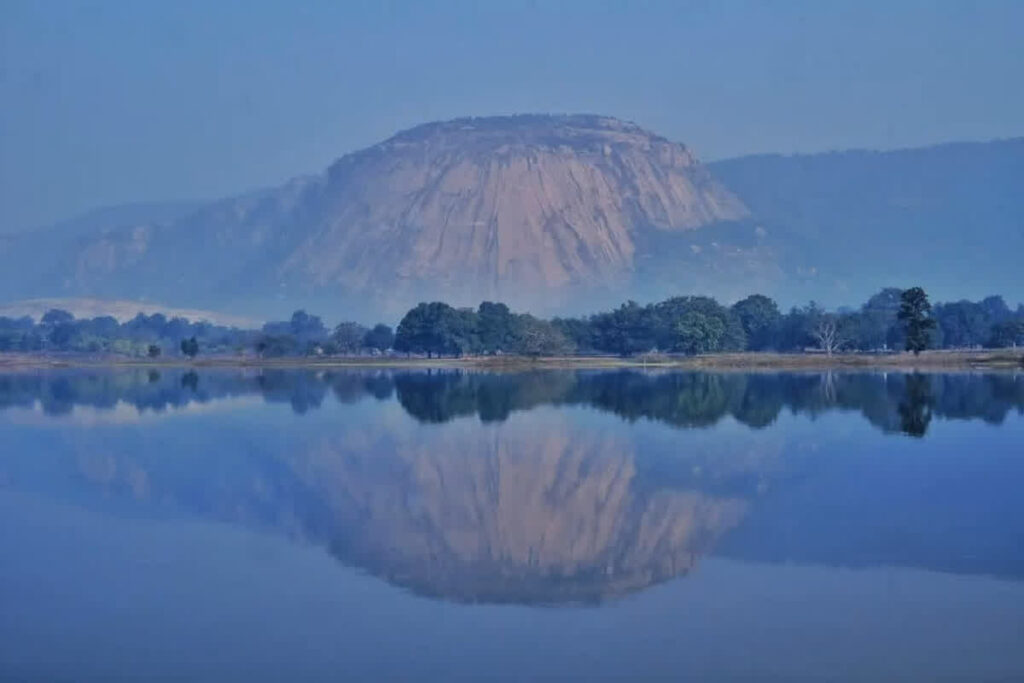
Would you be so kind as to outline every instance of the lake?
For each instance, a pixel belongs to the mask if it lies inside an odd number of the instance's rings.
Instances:
[[[161,368],[117,371],[77,369],[0,373],[0,678],[7,680],[434,680],[963,681],[1024,679],[1024,374],[577,372],[198,370]]]

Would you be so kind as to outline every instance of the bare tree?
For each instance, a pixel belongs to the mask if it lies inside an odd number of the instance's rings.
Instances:
[[[525,315],[519,319],[518,342],[518,352],[531,357],[563,355],[572,351],[572,344],[549,322],[536,319],[531,316]]]
[[[822,314],[818,319],[811,330],[811,336],[815,339],[819,346],[827,355],[831,356],[834,352],[839,350],[846,342],[842,335],[837,317],[831,314]]]

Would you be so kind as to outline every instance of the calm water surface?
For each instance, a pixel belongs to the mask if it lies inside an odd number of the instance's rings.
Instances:
[[[7,680],[638,680],[1024,680],[1024,375],[730,374],[551,371],[534,373],[210,371],[159,370],[119,372],[53,371],[0,374],[0,678]]]

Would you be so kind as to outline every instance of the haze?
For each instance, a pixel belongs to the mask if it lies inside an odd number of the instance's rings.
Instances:
[[[412,3],[287,3],[25,2],[4,0],[0,10],[0,232],[11,232],[49,223],[95,206],[135,201],[217,197],[320,171],[335,158],[418,123],[460,116],[526,112],[598,112],[631,120],[691,146],[705,161],[758,152],[815,151],[856,147],[888,149],[948,141],[1010,137],[1024,134],[1024,93],[1015,83],[1024,69],[1024,44],[1019,40],[1024,4],[1011,2],[791,3],[500,3],[423,6]]]

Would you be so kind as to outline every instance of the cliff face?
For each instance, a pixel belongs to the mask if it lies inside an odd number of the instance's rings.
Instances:
[[[884,286],[922,285],[936,300],[976,299],[998,292],[1012,301],[1021,298],[1018,255],[1024,247],[1023,212],[1024,140],[954,144],[914,150],[749,157],[701,165],[685,147],[616,119],[593,116],[519,116],[469,119],[423,125],[340,159],[325,172],[264,190],[213,202],[133,205],[95,212],[49,229],[0,238],[0,298],[9,301],[48,298],[98,298],[156,302],[170,306],[219,310],[254,317],[286,316],[300,306],[330,317],[396,320],[417,302],[441,298],[458,305],[475,305],[487,297],[542,314],[591,312],[633,298],[644,302],[681,294],[710,294],[728,302],[758,291],[787,302],[815,300],[830,306],[855,304]]]
[[[746,215],[743,206],[702,168],[686,148],[616,119],[586,116],[528,117],[469,119],[423,126],[400,134],[375,147],[343,158],[329,170],[322,197],[321,217],[282,265],[282,274],[300,280],[358,290],[379,290],[409,284],[459,291],[471,286],[474,293],[501,298],[527,291],[606,285],[633,270],[637,233],[647,230],[682,231]]]
[[[270,302],[349,311],[368,310],[399,314],[422,299],[441,298],[465,306],[489,297],[544,312],[577,304],[591,295],[603,304],[621,297],[650,246],[661,236],[687,234],[701,227],[746,217],[746,208],[699,164],[687,148],[617,119],[594,116],[518,116],[458,120],[419,126],[372,147],[341,158],[320,176],[295,180],[280,187],[207,204],[170,219],[136,219],[41,244],[25,244],[25,253],[46,254],[35,270],[11,281],[16,297],[86,296],[151,300],[266,314]],[[672,261],[672,282],[692,269]]]

